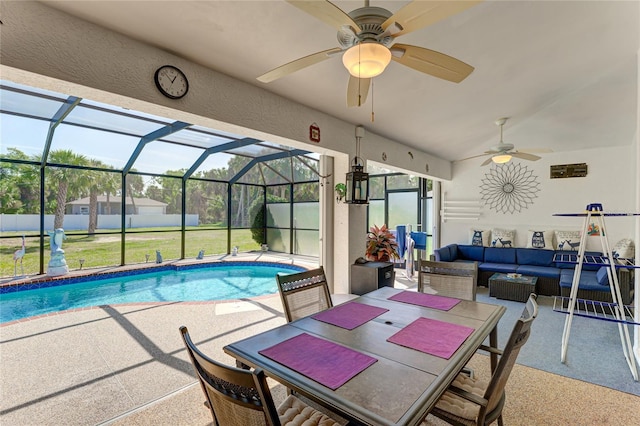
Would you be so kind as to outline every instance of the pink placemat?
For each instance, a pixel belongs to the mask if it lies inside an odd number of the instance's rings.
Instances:
[[[458,299],[412,291],[404,291],[388,298],[390,300],[417,305],[425,307],[448,311],[461,301]]]
[[[259,351],[259,353],[306,376],[325,386],[335,390],[362,371],[377,361],[377,359],[329,341],[303,333],[266,349]]]
[[[349,302],[337,306],[331,309],[323,311],[312,316],[314,319],[335,325],[339,327],[351,330],[367,322],[388,311],[388,309],[378,307],[355,302]]]
[[[474,331],[473,328],[426,318],[419,318],[389,338],[388,337],[387,341],[446,359],[449,359],[453,354]]]

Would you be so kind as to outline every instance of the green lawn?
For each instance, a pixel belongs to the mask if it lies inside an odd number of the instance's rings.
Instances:
[[[84,259],[83,268],[90,268],[120,265],[121,255],[121,242],[119,234],[87,236],[68,234],[63,244],[67,263],[70,270],[80,269],[80,259]],[[154,233],[144,232],[127,234],[125,264],[145,263],[147,254],[151,263],[156,261],[156,250],[160,251],[164,261],[180,259],[181,232]],[[186,233],[185,250],[185,258],[195,258],[200,250],[205,250],[205,256],[227,253],[227,230],[213,230],[191,231]],[[14,277],[14,268],[13,253],[21,247],[21,239],[19,234],[15,233],[15,238],[0,238],[0,278]],[[23,258],[24,275],[39,274],[39,237],[26,237],[26,252]],[[232,239],[242,252],[260,249],[260,245],[253,240],[249,229],[232,230]],[[44,267],[45,271],[50,258],[49,237],[44,238]],[[21,269],[18,261],[17,275],[21,275]],[[12,233],[2,233],[6,236]]]

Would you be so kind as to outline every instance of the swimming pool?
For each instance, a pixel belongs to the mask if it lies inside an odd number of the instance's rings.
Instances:
[[[278,273],[292,273],[306,270],[298,266],[264,262],[220,262],[206,265],[165,266],[159,268],[65,279],[0,289],[0,323],[55,312],[86,307],[126,303],[225,300],[247,298],[276,293],[278,287],[274,276]]]

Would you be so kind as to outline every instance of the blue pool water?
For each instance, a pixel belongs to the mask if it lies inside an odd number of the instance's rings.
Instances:
[[[296,266],[251,262],[235,263],[231,265],[223,263],[212,264],[202,267],[185,267],[134,274],[129,273],[109,278],[96,278],[88,281],[84,277],[80,283],[78,279],[70,279],[68,284],[58,285],[34,289],[0,293],[0,323],[43,314],[77,308],[122,303],[224,300],[248,298],[277,292],[276,273],[286,274],[304,270]],[[50,282],[44,285],[50,285],[57,282]]]

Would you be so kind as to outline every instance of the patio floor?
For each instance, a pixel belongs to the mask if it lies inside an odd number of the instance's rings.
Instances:
[[[211,419],[202,404],[203,400],[180,336],[179,327],[185,324],[197,345],[208,355],[225,363],[234,364],[234,360],[221,350],[224,345],[285,323],[280,297],[276,294],[253,299],[221,302],[191,302],[105,306],[44,317],[0,327],[0,423],[8,425],[134,425],[142,424],[191,425],[210,424]],[[511,390],[508,424],[564,424],[577,413],[590,424],[632,424],[637,412],[639,397],[528,368],[517,366],[521,370],[520,385]],[[261,260],[292,262],[309,267],[316,266],[312,261],[279,256],[271,258],[261,254]],[[412,288],[416,283],[404,279],[401,272],[396,275],[396,288]],[[285,395],[285,388],[272,382],[275,400]],[[570,405],[558,395],[572,395]],[[536,388],[540,387],[532,402],[529,396]],[[531,387],[520,388],[529,379]],[[530,413],[531,417],[522,417],[523,413]],[[548,402],[537,401],[548,397]]]

